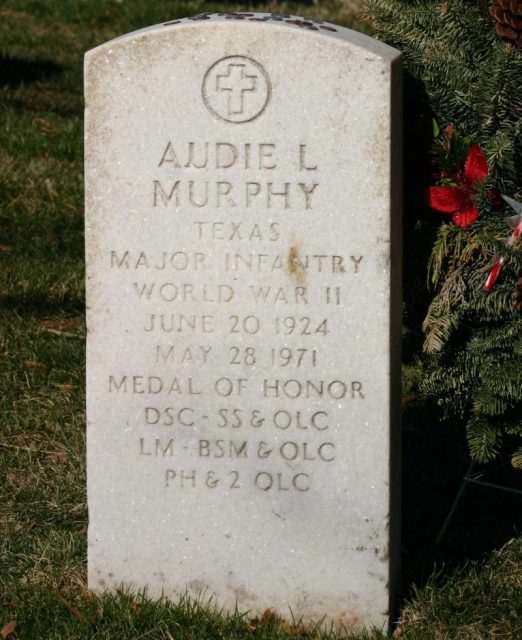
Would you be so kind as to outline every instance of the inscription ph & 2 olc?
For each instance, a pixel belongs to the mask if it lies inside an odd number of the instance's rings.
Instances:
[[[166,469],[164,473],[164,488],[192,489],[203,487],[210,489],[222,488],[226,491],[240,489],[245,486],[245,482],[238,471],[232,470],[227,473],[220,473],[213,470],[203,471],[180,469]],[[310,475],[302,472],[294,473],[286,471],[270,473],[266,471],[254,471],[246,483],[264,492],[275,491],[291,491],[306,492],[310,490]]]

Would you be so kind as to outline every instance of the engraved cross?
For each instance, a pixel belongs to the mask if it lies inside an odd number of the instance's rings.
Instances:
[[[243,114],[244,108],[244,97],[245,92],[254,92],[257,88],[257,76],[245,74],[245,64],[228,64],[227,75],[218,75],[216,79],[216,89],[220,92],[225,91],[229,92],[228,99],[228,115],[231,116],[235,114]]]

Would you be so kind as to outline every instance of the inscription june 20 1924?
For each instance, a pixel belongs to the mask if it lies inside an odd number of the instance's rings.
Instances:
[[[390,290],[397,281],[398,246],[390,226],[395,186],[397,51],[337,26],[317,34],[306,33],[298,24],[264,20],[246,23],[210,14],[204,21],[187,20],[142,30],[96,48],[86,55],[86,232],[88,331],[87,375],[89,534],[89,585],[98,590],[128,584],[168,596],[212,594],[222,607],[298,613],[311,621],[322,617],[349,628],[384,622],[388,617],[390,569],[395,542],[390,539],[390,462],[393,440],[397,338],[391,338],[401,299]],[[320,579],[310,563],[319,539],[326,543]],[[260,580],[271,553],[282,553],[289,560]],[[339,575],[339,564],[348,566],[348,575]]]

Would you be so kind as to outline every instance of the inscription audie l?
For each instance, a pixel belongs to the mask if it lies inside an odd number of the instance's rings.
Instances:
[[[170,140],[166,145],[158,165],[159,168],[165,165],[179,169],[188,168],[192,169],[239,170],[269,170],[276,169],[279,164],[279,148],[275,142],[246,142],[241,144],[228,142],[189,142],[185,146],[177,142],[176,147]],[[300,143],[297,147],[293,162],[285,157],[285,168],[293,168],[292,164],[300,171],[315,171],[319,167],[308,158],[307,144]]]

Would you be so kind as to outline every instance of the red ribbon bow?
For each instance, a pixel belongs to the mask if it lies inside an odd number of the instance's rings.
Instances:
[[[470,149],[465,162],[463,171],[455,177],[456,186],[429,186],[429,203],[432,208],[443,213],[452,214],[452,221],[460,227],[468,227],[478,218],[478,211],[471,198],[476,192],[477,183],[481,182],[486,178],[489,169],[485,155],[476,143]]]

